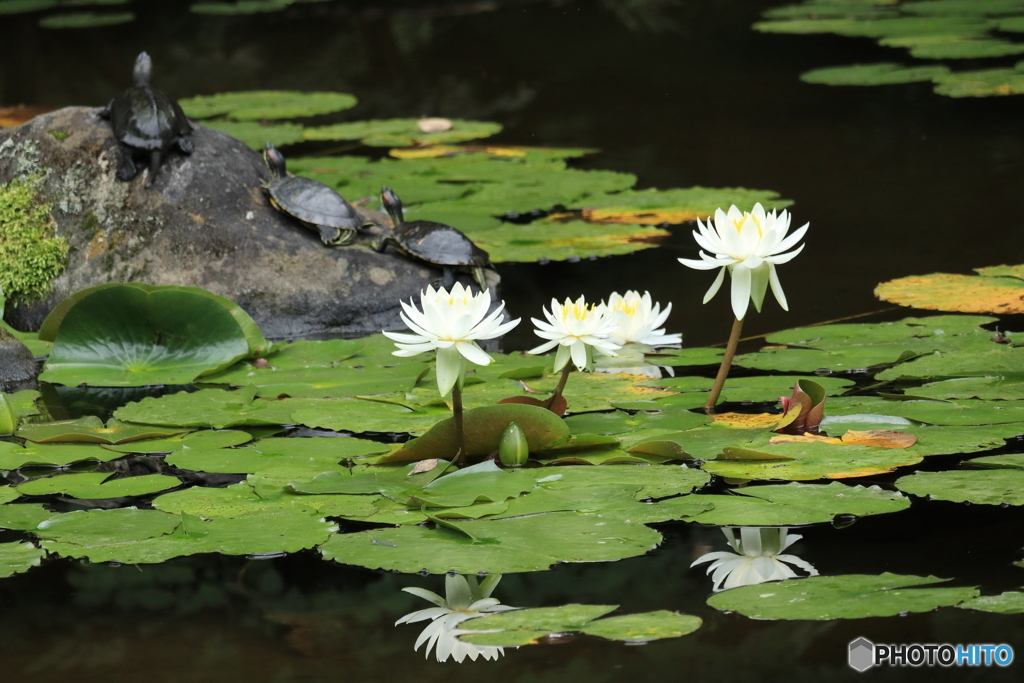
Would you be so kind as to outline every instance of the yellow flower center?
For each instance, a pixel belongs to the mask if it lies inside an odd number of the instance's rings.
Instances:
[[[744,214],[739,218],[732,221],[737,232],[740,232],[743,226],[748,219],[753,222],[758,231],[759,236],[764,236],[763,228],[756,216],[748,212],[744,212]]]
[[[562,311],[562,318],[564,322],[571,317],[577,320],[583,320],[595,309],[596,304],[587,305],[577,301],[563,306]]]

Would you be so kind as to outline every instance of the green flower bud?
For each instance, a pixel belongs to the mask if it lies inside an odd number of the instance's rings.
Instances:
[[[6,435],[13,434],[17,426],[17,421],[14,414],[6,394],[0,392],[0,435]]]
[[[529,448],[525,434],[516,422],[510,422],[506,428],[501,439],[499,447],[499,457],[502,464],[508,468],[525,464],[529,456]]]

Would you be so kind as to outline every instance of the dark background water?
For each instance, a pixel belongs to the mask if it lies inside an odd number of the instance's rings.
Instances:
[[[435,115],[500,121],[500,143],[601,147],[578,166],[634,172],[642,187],[733,186],[772,189],[793,200],[794,225],[811,222],[806,252],[779,271],[793,310],[785,314],[770,300],[763,315],[749,315],[746,332],[757,333],[885,309],[871,294],[876,284],[892,277],[1024,261],[1020,97],[955,100],[934,95],[926,84],[844,89],[802,84],[798,74],[813,68],[859,62],[912,61],[867,39],[759,34],[749,28],[764,8],[782,3],[750,0],[415,3],[332,2],[296,5],[282,12],[240,17],[202,17],[186,12],[188,2],[133,2],[137,22],[103,29],[50,31],[38,28],[36,14],[0,16],[0,104],[101,105],[126,85],[133,56],[144,48],[154,57],[157,85],[178,97],[242,89],[313,89],[352,92],[361,102],[343,118]],[[256,563],[240,558],[188,558],[153,567],[88,566],[61,561],[0,582],[0,648],[6,681],[162,681],[507,680],[553,681],[854,679],[845,662],[845,643],[861,634],[878,642],[1009,642],[1024,656],[1021,618],[947,609],[923,615],[844,622],[756,622],[705,607],[711,581],[688,564],[700,553],[724,547],[718,530],[666,524],[667,543],[653,555],[608,565],[580,565],[506,579],[495,594],[508,604],[539,607],[574,601],[622,604],[627,611],[669,609],[700,614],[707,624],[694,635],[633,648],[584,638],[564,644],[509,651],[501,661],[442,665],[411,652],[418,626],[390,627],[396,618],[426,604],[397,590],[409,584],[441,590],[441,578],[386,575],[320,561],[312,554]],[[1009,563],[1020,557],[1022,518],[1018,510],[928,502],[898,516],[864,519],[848,529],[812,528],[793,550],[827,574],[889,571],[949,577],[992,594],[1024,584],[1024,573]],[[699,304],[714,275],[683,268],[674,258],[697,253],[685,226],[661,249],[579,263],[503,264],[504,294],[514,315],[533,316],[552,296],[602,298],[612,290],[639,289],[675,306],[667,327],[693,345],[723,341],[729,327],[727,296]],[[873,671],[880,679],[1014,680],[1013,670]],[[523,348],[536,342],[525,325],[511,345]]]

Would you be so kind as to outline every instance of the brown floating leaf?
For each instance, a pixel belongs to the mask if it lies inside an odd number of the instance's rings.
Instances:
[[[876,288],[875,293],[880,299],[907,306],[924,309],[976,313],[996,313],[1003,314],[1024,313],[1024,280],[1007,276],[992,277],[989,273],[998,272],[1003,275],[1021,267],[1002,266],[997,268],[979,269],[985,275],[975,276],[942,273],[902,278],[883,283]]]
[[[789,435],[772,437],[769,442],[772,445],[784,443],[804,443],[819,442],[832,444],[843,445],[844,441],[842,439],[811,434],[805,434],[803,435]],[[865,445],[875,445],[873,444],[862,444]]]
[[[783,415],[768,413],[752,414],[729,412],[717,413],[712,416],[714,422],[730,428],[744,429],[767,428],[775,426],[783,417]]]
[[[672,225],[695,221],[699,218],[704,218],[708,216],[707,212],[701,212],[689,210],[645,209],[626,210],[613,208],[611,209],[583,209],[582,214],[583,219],[589,222],[608,224],[624,224],[657,225],[667,223]]]
[[[853,445],[876,446],[886,448],[909,448],[917,442],[917,436],[907,433],[888,430],[880,430],[858,431],[850,430],[843,435],[842,440],[843,445]]]
[[[436,458],[423,460],[417,463],[407,475],[412,475],[433,470],[438,464],[440,460]]]

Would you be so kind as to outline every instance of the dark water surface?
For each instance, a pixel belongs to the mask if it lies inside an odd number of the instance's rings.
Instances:
[[[428,115],[497,120],[505,126],[500,143],[601,147],[578,166],[635,172],[642,187],[733,186],[772,189],[793,200],[794,224],[811,223],[805,253],[779,270],[792,312],[767,301],[765,314],[748,316],[747,333],[759,333],[884,309],[871,293],[877,283],[894,277],[1024,261],[1021,97],[954,100],[932,94],[928,84],[842,89],[802,84],[797,75],[812,68],[860,62],[912,61],[867,39],[757,34],[749,28],[762,10],[779,2],[744,0],[415,3],[331,2],[294,6],[283,12],[242,17],[203,17],[187,13],[188,2],[133,2],[137,22],[103,29],[50,31],[36,27],[37,15],[0,15],[0,104],[101,105],[126,85],[134,55],[145,48],[154,58],[157,85],[178,97],[244,89],[306,89],[350,91],[361,101],[344,119]],[[665,545],[649,556],[609,564],[561,566],[553,571],[506,577],[494,595],[507,605],[543,606],[580,602],[621,604],[626,612],[667,609],[701,615],[706,624],[693,635],[632,648],[591,638],[508,651],[499,662],[436,663],[411,650],[422,624],[393,628],[394,619],[427,604],[398,590],[414,584],[442,592],[442,578],[382,574],[320,561],[312,552],[261,562],[232,557],[184,558],[156,566],[115,567],[58,561],[0,582],[0,681],[270,682],[495,680],[548,682],[853,680],[859,676],[846,666],[846,643],[860,635],[878,642],[1010,643],[1024,657],[1022,618],[950,609],[903,617],[825,622],[766,622],[720,613],[704,605],[712,583],[691,560],[724,544],[719,530],[668,524]],[[948,577],[992,594],[1024,585],[1024,571],[1011,565],[1024,545],[1024,514],[1020,509],[929,503],[898,515],[864,519],[845,529],[810,527],[792,551],[826,574],[891,572]],[[514,315],[536,316],[552,296],[602,298],[612,290],[650,290],[656,300],[675,304],[667,331],[683,333],[687,346],[721,342],[728,332],[728,298],[722,294],[706,307],[699,302],[714,275],[683,268],[674,258],[697,254],[685,227],[661,249],[579,263],[502,264],[505,297]],[[972,669],[873,670],[872,679],[1020,680],[1020,662],[1008,670]],[[521,349],[537,342],[525,324],[510,344]]]

